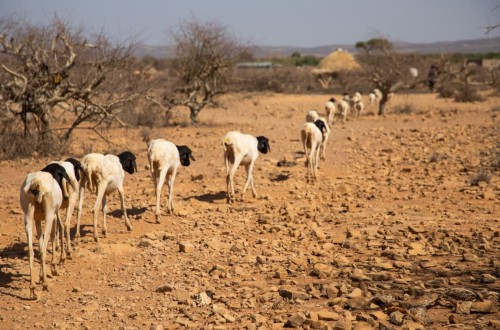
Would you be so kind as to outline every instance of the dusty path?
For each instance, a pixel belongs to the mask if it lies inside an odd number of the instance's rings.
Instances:
[[[352,118],[345,124],[335,123],[328,147],[327,161],[321,163],[318,183],[307,186],[299,131],[308,110],[314,108],[322,112],[325,96],[307,96],[265,94],[225,96],[223,108],[203,110],[201,116],[204,126],[153,129],[150,138],[160,137],[191,147],[197,160],[188,168],[182,168],[176,180],[174,204],[179,215],[173,217],[164,215],[161,224],[154,224],[154,189],[147,169],[146,148],[140,129],[113,129],[104,133],[115,143],[136,153],[140,172],[125,179],[126,199],[135,230],[129,234],[120,216],[118,195],[108,197],[110,215],[108,223],[109,236],[97,244],[92,241],[91,207],[94,197],[86,193],[83,234],[75,256],[60,268],[60,275],[50,279],[50,292],[41,292],[39,301],[29,301],[29,272],[25,234],[18,199],[18,190],[27,172],[41,168],[50,159],[32,159],[1,162],[0,167],[0,328],[110,328],[141,329],[160,324],[166,328],[265,329],[287,326],[338,329],[396,329],[400,327],[411,329],[483,329],[499,327],[500,225],[498,165],[500,97],[476,104],[458,104],[426,95],[396,95],[391,108],[410,104],[412,113]],[[225,180],[220,139],[229,129],[270,137],[272,153],[260,156],[255,169],[255,184],[260,197],[254,200],[249,191],[245,200],[230,206],[225,203]],[[84,149],[99,152],[109,151],[104,143],[91,137],[81,136],[74,153],[81,155]],[[482,171],[489,171],[490,182],[472,186],[469,180]],[[179,242],[191,243],[195,250],[187,253],[179,253]],[[294,161],[297,166],[277,167],[280,160]],[[241,190],[244,176],[240,168],[235,182]]]

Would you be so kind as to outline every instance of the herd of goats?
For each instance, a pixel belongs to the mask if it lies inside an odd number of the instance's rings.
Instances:
[[[126,172],[132,174],[137,171],[136,158],[133,153],[126,151],[118,155],[91,153],[84,156],[81,162],[73,158],[52,162],[40,171],[28,174],[21,187],[20,194],[20,202],[23,212],[29,252],[30,277],[30,298],[37,299],[34,272],[33,229],[35,223],[39,243],[40,271],[40,281],[44,290],[48,289],[45,266],[46,252],[50,237],[53,246],[51,268],[52,275],[57,275],[55,252],[60,241],[60,262],[64,262],[67,256],[71,256],[70,223],[73,212],[78,202],[75,240],[80,237],[80,224],[85,188],[97,195],[93,210],[94,241],[99,242],[99,234],[97,228],[99,209],[103,214],[102,234],[107,237],[106,210],[106,196],[117,190],[121,201],[121,207],[127,229],[132,231],[132,225],[127,215],[123,185]],[[362,114],[364,106],[360,94],[356,93],[352,96],[345,95],[340,101],[332,98],[327,101],[325,107],[327,118],[320,117],[314,109],[306,114],[306,121],[301,130],[301,139],[306,157],[307,173],[307,183],[316,181],[319,158],[324,160],[326,145],[335,113],[339,111],[344,121],[350,108],[354,109],[358,115]],[[222,140],[226,170],[227,202],[232,203],[235,199],[234,176],[239,166],[244,165],[248,174],[241,194],[242,198],[250,185],[253,196],[257,196],[254,184],[253,169],[259,153],[267,154],[270,150],[269,139],[263,136],[256,137],[231,130]],[[167,208],[167,214],[173,214],[173,191],[176,174],[180,165],[189,166],[191,160],[195,160],[190,148],[186,146],[178,146],[171,142],[163,139],[149,141],[147,155],[155,189],[156,203],[155,217],[158,224],[161,217],[160,201],[161,191],[166,179],[169,188]],[[374,90],[369,96],[370,103],[380,98],[380,91]],[[59,215],[59,209],[66,209],[66,217],[64,222]],[[46,224],[42,232],[42,221]]]

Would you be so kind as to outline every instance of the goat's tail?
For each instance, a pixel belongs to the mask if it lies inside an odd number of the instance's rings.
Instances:
[[[94,172],[93,162],[85,162],[85,159],[82,164],[83,170],[83,175],[85,178],[85,186],[89,191],[94,192],[94,182],[96,174]]]
[[[50,190],[49,188],[45,186],[43,179],[36,177],[31,181],[31,183],[29,189],[30,192],[35,195],[36,199],[38,203],[42,203],[43,197],[43,196],[47,194]]]
[[[232,143],[231,144],[231,139],[228,137],[224,137],[224,139],[222,141],[222,145],[223,147],[225,152],[227,152],[228,148]]]

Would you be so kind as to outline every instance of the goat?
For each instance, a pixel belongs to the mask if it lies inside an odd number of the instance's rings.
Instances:
[[[244,198],[244,194],[249,184],[251,185],[253,197],[257,197],[257,193],[254,186],[253,169],[258,156],[259,152],[266,154],[271,151],[268,138],[261,136],[256,137],[236,131],[229,131],[222,140],[222,144],[224,151],[224,157],[226,169],[227,198],[227,202],[230,203],[234,202],[234,176],[236,171],[240,164],[245,166],[247,173],[247,179],[242,192],[242,199]],[[230,164],[233,165],[230,171]]]
[[[131,231],[132,227],[126,211],[123,183],[125,176],[124,170],[130,174],[137,172],[136,158],[133,153],[126,151],[117,156],[108,154],[106,155],[95,153],[85,155],[82,161],[82,166],[84,174],[80,185],[78,213],[77,218],[76,238],[80,238],[80,221],[82,210],[84,195],[84,191],[86,187],[92,192],[96,187],[96,199],[93,210],[94,240],[99,243],[99,235],[97,231],[98,212],[102,202],[103,222],[102,234],[107,238],[106,205],[106,195],[118,190],[120,196],[122,212],[124,216],[127,229]]]
[[[157,139],[151,141],[148,146],[148,158],[150,165],[150,169],[155,188],[156,200],[156,210],[155,215],[157,223],[160,223],[161,212],[160,207],[160,200],[161,192],[165,179],[168,174],[168,184],[169,192],[167,209],[169,214],[173,214],[173,191],[174,183],[178,167],[182,164],[184,166],[190,166],[190,160],[196,161],[190,148],[186,146],[178,146],[171,142],[163,139]]]
[[[45,262],[47,247],[50,234],[52,242],[55,247],[55,233],[57,224],[62,224],[59,214],[59,209],[62,202],[62,193],[60,185],[52,175],[54,173],[59,176],[69,181],[68,175],[63,174],[58,167],[54,172],[54,167],[47,169],[53,172],[40,171],[28,174],[20,189],[20,204],[24,214],[24,219],[25,227],[28,243],[28,247],[30,270],[30,298],[36,300],[34,272],[33,267],[34,261],[33,238],[33,222],[35,222],[39,247],[40,269],[40,280],[44,290],[48,290],[47,276],[45,268]],[[53,275],[57,275],[55,252],[54,248],[52,258],[52,265],[51,270]],[[42,233],[42,221],[45,221],[45,227]],[[58,222],[54,223],[54,218]]]
[[[323,135],[323,131],[327,131],[324,124],[320,119],[314,123],[305,123],[301,131],[301,140],[303,144],[304,152],[306,156],[307,174],[307,183],[312,182],[316,180],[317,174],[317,169],[319,161],[321,144],[322,144]]]

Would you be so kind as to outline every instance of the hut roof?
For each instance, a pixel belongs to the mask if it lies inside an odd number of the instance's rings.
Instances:
[[[344,70],[350,71],[352,70],[356,70],[361,68],[359,64],[356,60],[353,55],[348,52],[341,49],[338,49],[325,57],[321,60],[317,68],[312,71],[315,73],[336,72]]]

